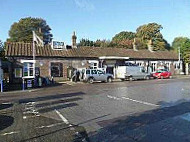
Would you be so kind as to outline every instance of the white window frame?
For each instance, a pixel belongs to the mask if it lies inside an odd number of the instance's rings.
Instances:
[[[24,65],[23,68],[23,78],[35,78],[35,65],[36,61],[34,60],[21,60],[21,63],[25,64],[26,63],[27,63],[27,67],[28,75],[29,76],[24,76]],[[33,74],[34,75],[30,76],[30,70],[28,70],[32,68],[33,70]],[[33,63],[33,66],[31,67],[28,66],[30,64],[28,63]]]
[[[93,69],[98,69],[99,65],[99,61],[95,60],[89,60],[88,63],[90,64],[90,68]],[[96,64],[96,65],[95,66],[95,64]]]

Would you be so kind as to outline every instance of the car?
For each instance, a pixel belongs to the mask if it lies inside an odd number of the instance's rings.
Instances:
[[[100,69],[86,69],[86,71],[84,75],[84,81],[91,83],[93,83],[95,81],[110,82],[112,82],[113,78],[113,75],[108,73],[104,73],[106,72]]]
[[[161,69],[157,70],[154,74],[153,72],[153,77],[156,78],[160,79],[167,78],[172,78],[171,72],[166,69]]]

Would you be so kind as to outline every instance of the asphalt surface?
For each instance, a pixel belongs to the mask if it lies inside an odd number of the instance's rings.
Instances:
[[[81,132],[86,138],[85,129],[91,142],[159,142],[185,142],[190,141],[190,89],[190,79],[186,78],[184,79],[174,79],[152,80],[116,82],[110,83],[96,83],[92,84],[74,83],[69,83],[54,87],[40,89],[28,92],[4,93],[0,95],[0,100],[1,104],[0,109],[0,120],[1,124],[0,131],[0,141],[74,141],[76,134]]]

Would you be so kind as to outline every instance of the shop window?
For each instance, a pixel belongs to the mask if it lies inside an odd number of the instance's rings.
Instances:
[[[58,62],[52,62],[51,65],[51,76],[56,77],[63,77],[63,64]]]
[[[15,78],[21,78],[22,76],[22,68],[15,68],[14,72],[15,74]]]

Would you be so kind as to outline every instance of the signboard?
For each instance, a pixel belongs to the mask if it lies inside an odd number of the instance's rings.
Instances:
[[[64,42],[54,41],[52,41],[52,49],[59,49],[57,50],[61,49],[59,50],[64,49],[65,49],[65,45]]]

